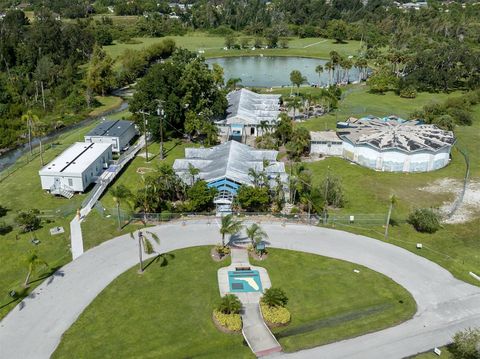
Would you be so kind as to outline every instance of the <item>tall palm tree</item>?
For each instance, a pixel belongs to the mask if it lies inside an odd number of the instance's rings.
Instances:
[[[349,81],[349,77],[350,71],[353,66],[353,61],[347,58],[343,61],[342,66],[345,71],[345,75],[344,82],[346,82],[347,84],[351,81]]]
[[[270,127],[267,120],[261,120],[259,126],[260,131],[261,129],[262,135],[263,135],[268,132],[269,132]]]
[[[295,96],[295,97],[289,99],[287,104],[288,110],[293,109],[293,118],[291,119],[295,120],[296,116],[296,109],[300,108],[301,102],[299,97]]]
[[[328,70],[329,78],[328,86],[331,86],[333,81],[333,74],[334,66],[331,61],[328,61],[325,65],[325,69]]]
[[[249,168],[248,173],[249,178],[251,178],[253,183],[254,187],[258,187],[260,183],[261,176],[261,172],[256,171],[254,168]]]
[[[110,194],[111,194],[116,205],[117,213],[118,226],[118,230],[121,230],[120,206],[122,201],[127,199],[131,197],[132,195],[131,191],[125,186],[121,184],[119,185],[110,189]]]
[[[228,235],[227,234],[231,236],[237,233],[241,230],[243,226],[242,222],[235,219],[234,218],[232,214],[229,214],[221,218],[221,225],[219,230],[222,237],[222,246],[225,247],[225,235]]]
[[[22,287],[29,288],[30,278],[32,274],[37,268],[42,267],[48,267],[48,264],[43,260],[34,252],[28,254],[26,258],[26,262],[28,266],[28,271],[27,276]]]
[[[38,121],[34,121],[32,125],[33,125],[32,131],[33,135],[37,137],[39,141],[39,145],[40,157],[41,166],[44,166],[42,137],[46,135],[47,129],[46,125],[42,122]]]
[[[22,115],[21,120],[26,122],[27,127],[28,131],[28,139],[30,154],[31,156],[33,153],[31,140],[32,138],[32,131],[34,122],[38,122],[38,117],[29,110],[26,114]]]
[[[397,202],[397,198],[395,195],[391,195],[389,201],[390,202],[387,218],[385,229],[385,240],[388,239],[388,233],[391,216],[392,211],[394,206]]]
[[[150,254],[154,253],[152,241],[156,242],[157,244],[161,243],[159,237],[154,233],[146,231],[143,233],[139,230],[137,237],[138,237],[139,255],[139,273],[143,273],[145,269],[143,265],[143,252]],[[130,237],[135,240],[135,236],[133,232],[131,232]]]
[[[318,74],[319,78],[319,87],[321,84],[321,74],[323,73],[324,69],[325,68],[321,65],[317,65],[315,69],[315,72]]]
[[[260,242],[264,239],[269,237],[268,236],[267,234],[257,223],[253,223],[250,227],[246,227],[246,232],[247,236],[251,241],[252,246],[254,247]]]

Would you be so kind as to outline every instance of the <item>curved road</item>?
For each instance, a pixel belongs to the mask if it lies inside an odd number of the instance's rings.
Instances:
[[[386,275],[407,289],[417,301],[418,311],[412,319],[392,328],[335,343],[285,355],[292,358],[363,358],[367,359],[401,358],[449,343],[453,334],[464,328],[480,326],[480,288],[465,283],[456,279],[447,271],[438,265],[399,247],[366,237],[336,230],[298,225],[263,224],[272,247],[302,251],[340,259],[360,264]],[[58,345],[63,334],[97,295],[115,278],[138,262],[137,243],[124,234],[90,250],[77,259],[63,267],[57,274],[44,282],[27,298],[9,313],[0,323],[0,358],[48,358]],[[158,234],[162,241],[159,250],[164,252],[187,247],[219,243],[218,228],[215,223],[188,223],[184,226],[176,223],[159,226],[150,229]]]

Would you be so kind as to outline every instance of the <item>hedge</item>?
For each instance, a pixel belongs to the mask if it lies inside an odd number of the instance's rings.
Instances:
[[[222,326],[231,331],[241,331],[242,327],[242,323],[241,316],[238,314],[225,314],[217,310],[214,310],[213,314],[216,321]]]
[[[267,323],[276,324],[281,324],[281,325],[289,323],[291,319],[291,315],[287,308],[278,306],[271,307],[266,304],[261,302],[260,305],[263,317]]]

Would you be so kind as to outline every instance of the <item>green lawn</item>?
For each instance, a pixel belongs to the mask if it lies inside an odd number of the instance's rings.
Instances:
[[[230,335],[219,332],[212,323],[211,312],[219,298],[217,276],[217,268],[229,264],[211,262],[209,246],[174,251],[175,258],[165,267],[153,263],[142,277],[138,275],[136,266],[119,277],[100,294],[66,333],[52,358],[96,358],[159,357],[186,358],[190,357],[221,358],[253,357],[240,334]],[[277,335],[287,334],[289,330],[303,331],[302,334],[285,336],[279,340],[286,350],[292,350],[316,345],[360,334],[393,325],[411,317],[415,310],[415,305],[410,295],[402,288],[384,276],[354,264],[314,255],[282,250],[271,250],[270,258],[260,264],[268,269],[273,285],[283,287],[290,299],[289,306],[293,319],[291,325],[284,329],[275,331]],[[289,269],[288,281],[284,275],[286,265]],[[316,326],[315,330],[305,330],[309,324]],[[353,274],[354,267],[360,269],[360,274]]]
[[[318,38],[291,38],[288,49],[270,49],[252,50],[248,49],[236,50],[223,50],[225,41],[224,37],[211,36],[201,33],[191,33],[184,36],[171,36],[167,37],[174,40],[178,46],[193,51],[204,50],[203,56],[207,58],[215,57],[234,56],[257,56],[261,54],[275,56],[294,56],[324,58],[329,58],[330,51],[334,50],[345,56],[355,55],[360,46],[360,41],[350,41],[344,44],[336,44],[334,40]],[[105,46],[104,48],[109,55],[115,59],[126,49],[130,49],[141,50],[153,44],[163,41],[164,38],[135,38],[133,44],[116,43],[112,45]]]
[[[93,302],[65,334],[53,358],[176,358],[253,358],[249,348],[243,342],[243,338],[240,334],[232,335],[222,333],[215,328],[211,318],[212,311],[219,298],[217,279],[217,269],[228,263],[215,263],[210,258],[210,247],[197,247],[173,252],[175,257],[165,268],[156,263],[148,267],[144,275],[138,276],[136,266],[112,282]]]
[[[419,354],[411,357],[408,359],[437,359],[440,357],[434,353],[433,354],[433,350],[432,350],[425,353]],[[453,355],[448,349],[447,347],[441,347],[441,354],[440,358],[443,359],[455,359]]]
[[[416,310],[416,304],[408,292],[388,278],[364,267],[351,263],[315,255],[292,251],[270,249],[267,260],[254,262],[255,264],[267,268],[273,287],[280,287],[285,291],[289,300],[287,306],[292,316],[292,321],[287,327],[274,329],[275,334],[285,351],[294,351],[356,336],[395,325],[412,317]],[[354,268],[360,270],[359,274],[353,273]]]
[[[121,105],[122,101],[123,100],[119,97],[115,96],[96,96],[96,100],[100,103],[100,106],[96,108],[92,111],[88,115],[94,117],[100,115],[106,112],[113,110]]]
[[[330,211],[330,216],[341,215],[374,215],[378,218],[384,217],[388,208],[388,199],[391,194],[396,194],[399,199],[392,216],[399,221],[405,220],[411,210],[420,207],[440,207],[444,201],[453,201],[454,195],[446,193],[431,193],[419,190],[439,179],[450,178],[462,180],[465,172],[465,163],[463,157],[455,147],[452,152],[452,161],[447,167],[433,172],[412,174],[377,172],[348,162],[339,158],[328,158],[322,161],[307,164],[313,174],[314,182],[319,183],[328,170],[341,177],[347,202],[344,209]],[[433,260],[449,270],[457,277],[476,285],[480,284],[467,273],[471,272],[480,273],[480,220],[478,216],[473,220],[464,224],[446,225],[435,234],[421,234],[414,231],[410,225],[403,223],[390,229],[390,237],[393,243]],[[480,155],[480,106],[475,106],[474,111],[474,125],[456,127],[457,143],[468,151],[471,163],[470,180],[480,181],[480,165],[477,159]],[[377,108],[376,96],[364,91],[348,94],[338,111],[342,113],[349,111],[343,106],[353,107],[363,103],[366,108],[358,115],[371,114],[377,115],[393,113],[403,115],[415,107],[402,104],[405,100],[392,97],[392,103],[396,103],[393,111],[384,106],[383,111]],[[357,223],[352,226],[337,226],[337,228],[355,232],[382,239],[384,230],[381,225],[364,225]],[[321,118],[300,124],[311,129],[334,128],[335,120],[333,115],[325,121]],[[445,95],[430,96],[423,93],[423,100],[414,100],[417,105],[445,98]],[[416,251],[416,243],[424,243],[423,251]],[[344,115],[338,118],[345,119]]]

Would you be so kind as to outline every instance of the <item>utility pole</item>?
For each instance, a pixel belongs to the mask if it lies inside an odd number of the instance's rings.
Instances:
[[[157,115],[159,116],[160,120],[160,160],[162,160],[164,159],[163,140],[163,124],[164,110],[162,106],[161,105],[161,101],[159,101],[159,104],[157,108]]]
[[[146,162],[150,161],[149,160],[148,155],[148,145],[147,126],[147,121],[145,117],[145,115],[150,115],[149,113],[142,110],[143,111],[139,111],[143,116],[144,138],[145,136],[145,152]]]

